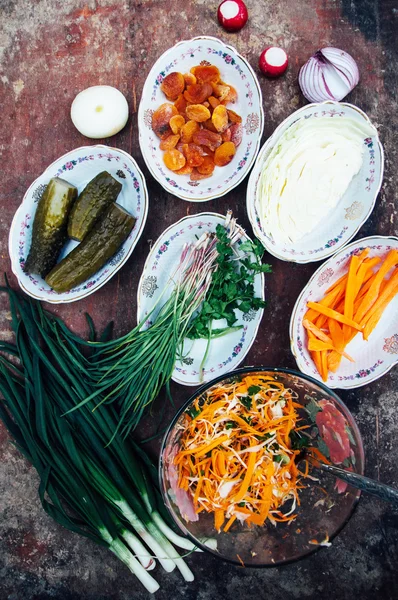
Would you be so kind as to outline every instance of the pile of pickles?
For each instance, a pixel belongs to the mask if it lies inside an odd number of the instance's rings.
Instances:
[[[25,265],[25,272],[39,275],[45,279],[46,283],[58,293],[68,292],[95,274],[113,256],[128,237],[134,226],[136,219],[115,201],[123,186],[107,172],[103,171],[90,181],[79,196],[76,187],[61,178],[54,178],[50,180],[39,202],[33,223],[31,247]],[[68,238],[79,241],[79,245],[64,258],[58,262],[61,251]]]

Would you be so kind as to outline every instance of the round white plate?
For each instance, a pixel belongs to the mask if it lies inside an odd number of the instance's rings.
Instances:
[[[163,292],[161,305],[170,297],[171,287],[164,292],[169,283],[171,274],[177,267],[184,244],[194,242],[205,232],[215,232],[217,224],[225,224],[225,216],[209,212],[185,217],[165,230],[154,244],[147,258],[138,288],[137,299],[137,318],[139,323],[148,315]],[[207,340],[185,340],[183,350],[184,360],[177,360],[172,379],[183,385],[195,386],[228,372],[240,364],[253,344],[263,313],[262,309],[244,314],[236,309],[237,325],[243,325],[242,329],[211,341],[208,358],[205,365],[203,381],[200,377],[200,366],[207,344]],[[264,274],[256,274],[254,283],[256,296],[264,299]],[[250,239],[241,227],[237,226],[241,233],[241,238],[235,246],[239,254],[239,244]],[[149,327],[155,319],[160,306],[152,314],[146,325]],[[219,327],[225,323],[220,321]]]
[[[352,239],[371,213],[382,183],[384,164],[384,155],[382,146],[377,136],[363,140],[366,147],[361,169],[351,182],[346,192],[335,207],[318,227],[294,244],[282,244],[275,242],[271,235],[264,230],[258,212],[258,185],[265,160],[283,133],[294,123],[300,119],[317,118],[332,118],[340,123],[344,128],[344,119],[349,117],[359,121],[370,121],[366,114],[358,108],[349,104],[328,101],[320,104],[310,104],[296,111],[280,124],[261,149],[249,179],[247,194],[247,211],[255,234],[271,254],[282,260],[300,263],[316,262],[332,255]]]
[[[124,151],[102,145],[95,145],[75,149],[53,162],[29,187],[20,206],[14,215],[9,236],[9,251],[12,269],[18,280],[20,287],[29,295],[36,299],[53,303],[65,303],[79,300],[91,294],[104,285],[122,266],[129,258],[144,229],[148,210],[148,195],[144,177],[134,159]],[[24,266],[31,244],[32,227],[38,202],[49,180],[54,177],[60,177],[77,187],[79,193],[101,171],[106,171],[124,185],[116,201],[136,218],[136,223],[128,238],[113,257],[91,278],[68,292],[56,293],[40,276],[25,273]],[[68,254],[79,243],[70,239],[63,248],[59,260]]]
[[[190,40],[180,42],[166,52],[156,61],[147,78],[143,90],[138,113],[139,141],[142,154],[150,172],[168,192],[188,201],[203,202],[222,196],[238,185],[248,173],[257,155],[264,125],[261,90],[255,74],[247,61],[232,47],[213,37],[201,36]],[[219,68],[223,81],[230,84],[237,90],[238,98],[236,103],[230,107],[242,117],[243,131],[242,141],[231,163],[224,167],[216,167],[211,177],[198,181],[191,181],[188,175],[176,175],[163,164],[163,152],[159,147],[159,140],[152,130],[151,121],[153,112],[163,103],[168,101],[160,87],[165,75],[174,71],[185,73],[203,61],[207,61]]]
[[[363,340],[360,333],[347,345],[346,352],[356,361],[352,363],[343,357],[337,373],[329,373],[326,385],[332,388],[350,389],[363,386],[379,378],[391,369],[398,361],[398,296],[396,296],[386,308],[381,319],[367,341]],[[347,271],[351,255],[360,253],[366,246],[370,248],[370,257],[377,256],[384,257],[390,249],[394,248],[398,249],[398,237],[370,236],[351,243],[328,260],[316,271],[302,291],[294,307],[290,323],[290,336],[291,350],[301,371],[321,381],[322,380],[307,349],[307,334],[302,324],[303,316],[307,309],[307,301],[316,302],[323,298],[327,289]]]

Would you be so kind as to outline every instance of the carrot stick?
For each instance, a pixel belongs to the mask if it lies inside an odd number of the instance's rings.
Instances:
[[[303,325],[308,331],[313,333],[316,337],[325,342],[333,343],[330,337],[328,336],[315,325],[309,321],[305,319],[303,321]]]
[[[223,524],[224,520],[224,510],[220,509],[216,510],[215,509],[215,514],[214,523],[215,529],[219,532]]]
[[[328,354],[327,360],[327,364],[328,370],[332,372],[336,372],[340,364],[342,357],[343,356],[335,351],[333,351]]]
[[[376,257],[367,260],[369,262],[363,262],[360,266],[357,272],[356,283],[354,293],[354,300],[355,300],[362,286],[373,274],[372,268],[375,266],[381,261],[381,257]]]
[[[311,357],[314,362],[316,367],[319,374],[321,374],[321,357],[320,352],[315,351],[317,352],[311,351],[313,352],[310,352]]]
[[[351,258],[348,274],[346,285],[345,295],[344,300],[344,306],[343,313],[347,318],[352,319],[353,315],[354,302],[357,277],[357,273],[359,266],[359,257],[354,254]],[[343,323],[343,333],[345,337],[348,334],[350,330],[349,326]]]
[[[328,317],[330,317],[340,322],[350,326],[357,330],[361,330],[361,326],[356,322],[342,314],[332,309],[325,307],[318,303],[312,302],[307,302],[307,306]]]
[[[382,314],[387,306],[398,292],[398,270],[396,270],[376,302],[375,303],[364,319],[365,327],[363,331],[363,336],[366,341],[380,319]]]
[[[328,378],[327,361],[327,351],[321,351],[321,376],[323,381],[326,382]]]
[[[377,273],[366,295],[363,299],[355,315],[355,319],[360,322],[361,322],[364,316],[377,300],[381,283],[386,275],[392,267],[396,265],[398,261],[398,251],[393,249],[388,252],[388,253],[385,259]]]
[[[344,292],[344,285],[340,285],[335,288],[331,293],[326,295],[323,299],[318,302],[325,306],[329,307],[333,306],[336,301],[338,296]],[[318,314],[318,312],[311,309],[309,309],[303,317],[311,321],[314,321]]]
[[[235,503],[239,503],[243,499],[247,492],[251,479],[253,473],[256,460],[257,452],[250,452],[246,471],[245,476],[238,492],[233,499]]]
[[[224,528],[224,532],[227,532],[230,528],[233,523],[236,519],[236,515],[232,515],[228,521]]]
[[[320,340],[311,340],[310,338],[308,345],[308,350],[321,351],[334,350],[346,358],[351,362],[355,362],[353,358],[349,355],[343,351],[339,350],[332,344],[324,342]]]
[[[202,445],[198,447],[191,449],[182,451],[176,456],[178,457],[190,454],[195,454],[198,458],[205,455],[205,454],[225,441],[228,440],[229,435],[225,434],[219,437],[209,444]]]
[[[346,273],[343,275],[337,280],[326,290],[326,295],[338,285],[342,283],[344,283],[345,284],[348,274]],[[355,255],[358,260],[358,266],[361,265],[368,255],[370,250],[369,248],[365,248],[359,255]],[[352,259],[354,255],[352,255]],[[344,284],[344,288],[346,287]]]

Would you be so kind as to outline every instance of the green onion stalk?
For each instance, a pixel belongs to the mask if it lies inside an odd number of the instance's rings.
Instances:
[[[83,373],[92,383],[94,391],[70,410],[74,411],[95,400],[97,407],[104,403],[116,402],[119,418],[114,435],[120,431],[126,437],[138,424],[145,410],[157,396],[160,390],[171,378],[177,358],[193,317],[205,298],[211,284],[213,273],[217,266],[218,253],[217,248],[217,237],[213,234],[206,233],[195,243],[184,247],[177,270],[169,280],[170,296],[161,307],[157,304],[150,313],[155,317],[153,324],[145,330],[144,325],[148,317],[130,332],[119,339],[99,342],[87,342],[95,350],[86,362],[79,356],[79,362],[84,363]],[[236,222],[228,212],[225,225],[232,246],[240,235],[236,228]],[[76,339],[64,330],[65,342],[75,347]]]
[[[64,323],[43,310],[40,304],[23,297],[7,287],[10,301],[15,344],[0,341],[0,391],[4,399],[0,404],[0,417],[20,450],[36,469],[40,477],[39,495],[44,510],[63,526],[109,548],[140,580],[151,593],[157,590],[159,585],[147,571],[154,568],[156,559],[168,573],[177,567],[187,581],[193,580],[193,574],[170,542],[191,552],[196,548],[190,541],[176,534],[166,522],[168,518],[156,483],[156,470],[141,447],[116,433],[118,418],[114,405],[108,404],[93,412],[94,402],[84,402],[80,411],[69,412],[93,393],[92,378],[83,375],[87,360],[80,351],[77,342],[72,343],[73,334],[66,340]],[[113,444],[106,446],[112,435]]]

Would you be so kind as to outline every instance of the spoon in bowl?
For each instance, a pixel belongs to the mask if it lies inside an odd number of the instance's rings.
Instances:
[[[325,464],[314,457],[305,450],[299,455],[299,460],[306,459],[314,467],[330,474],[344,481],[354,487],[360,490],[378,497],[385,501],[398,505],[398,489],[395,488],[354,472],[348,471],[337,466]]]

